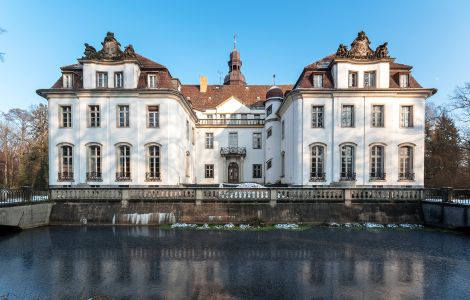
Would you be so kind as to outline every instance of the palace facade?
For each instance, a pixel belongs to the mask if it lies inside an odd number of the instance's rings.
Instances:
[[[61,67],[62,75],[51,88],[36,91],[49,101],[49,178],[51,187],[64,186],[127,186],[132,187],[155,186],[208,185],[223,183],[253,182],[269,185],[281,184],[292,186],[424,186],[424,122],[425,100],[435,93],[435,89],[422,87],[411,74],[411,66],[397,63],[389,55],[386,42],[372,51],[367,35],[361,31],[349,48],[341,44],[335,53],[306,66],[294,85],[248,85],[243,74],[240,52],[234,47],[228,62],[229,70],[222,84],[209,85],[203,75],[198,85],[183,84],[164,66],[136,53],[131,45],[123,49],[112,33],[108,33],[99,51],[86,43],[84,56],[75,64]]]

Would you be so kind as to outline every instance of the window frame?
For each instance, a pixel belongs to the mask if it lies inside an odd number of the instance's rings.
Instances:
[[[212,132],[205,132],[205,149],[214,149],[214,133]]]
[[[415,181],[415,166],[414,168],[415,162],[415,145],[411,143],[403,143],[398,145],[398,181],[401,182],[411,182]],[[409,160],[408,163],[409,169],[406,169],[406,165],[402,171],[402,156],[401,149],[405,149],[404,148],[410,149],[410,153],[412,154],[408,156],[410,157],[404,158]],[[406,160],[404,163],[406,164]]]
[[[109,87],[109,83],[108,72],[102,71],[96,71],[96,88],[107,88]],[[100,83],[100,75],[103,75],[104,77],[103,83],[104,85],[102,86],[98,83]]]
[[[66,89],[72,89],[73,87],[74,80],[73,79],[73,74],[71,73],[63,73],[63,79],[62,77],[63,82],[62,83],[62,87]]]
[[[61,143],[57,145],[58,151],[58,177],[57,182],[74,182],[74,145],[69,143]],[[69,149],[68,153],[64,156],[64,149]]]
[[[150,182],[161,181],[162,169],[161,171],[162,153],[162,146],[157,143],[149,143],[144,145],[145,149],[145,171],[146,169],[145,178],[145,182]],[[156,151],[152,151],[150,150],[156,148]]]
[[[272,107],[273,105],[272,104],[270,105],[266,108],[266,117],[267,117],[272,114]]]
[[[255,149],[262,149],[262,132],[253,132],[252,135],[252,148]],[[259,145],[256,144],[255,141],[259,141]],[[255,147],[255,146],[259,146],[260,147]]]
[[[374,143],[369,145],[369,181],[385,181],[386,179],[386,144],[380,143]],[[377,162],[379,157],[376,151],[375,155],[374,152],[374,148],[381,149],[380,163],[379,166],[380,170],[378,172],[377,169]],[[375,166],[375,171],[373,171],[373,170]]]
[[[252,178],[255,179],[261,179],[263,175],[262,176],[263,170],[263,164],[252,164]],[[259,172],[259,174],[256,173]]]
[[[72,105],[59,105],[59,122],[60,128],[72,128],[73,124],[72,115]],[[69,110],[70,111],[66,112],[63,110],[65,109],[68,108]],[[64,118],[64,116],[66,113],[68,117]],[[65,120],[68,119],[68,121]]]
[[[341,127],[344,128],[354,128],[355,126],[355,105],[353,104],[342,104],[341,107]],[[345,107],[351,107],[351,123],[352,124],[348,125],[343,122],[344,121],[344,117],[343,116]]]
[[[102,182],[102,170],[103,156],[102,145],[98,143],[89,143],[85,145],[86,147],[86,151],[87,155],[86,160],[87,160],[86,165],[86,181],[97,182]],[[93,165],[93,158],[96,161]],[[94,148],[97,150],[93,151],[93,149]]]
[[[400,105],[400,128],[414,128],[414,105],[410,104],[412,105]],[[408,115],[407,121],[407,125],[406,127],[404,123],[405,119],[403,117],[403,110],[406,106],[407,107],[411,108],[410,112]],[[409,124],[410,122],[411,120],[411,125]]]
[[[363,84],[364,88],[376,88],[377,86],[377,72],[374,70],[370,71],[365,71],[363,77]],[[373,86],[370,82],[371,82],[371,78],[373,78]],[[369,82],[369,84],[367,85],[366,86],[366,82]],[[368,80],[366,80],[366,77],[368,77]],[[373,75],[372,77],[370,76]]]
[[[399,73],[399,87],[402,88],[409,88],[410,86],[410,74],[408,73]],[[406,78],[406,84],[404,87],[402,84],[402,78]]]
[[[130,105],[128,104],[118,104],[117,107],[117,128],[130,128]],[[124,120],[122,127],[121,124],[121,108],[124,108],[127,107],[127,118],[124,118],[123,122]]]
[[[228,132],[228,146],[231,147],[238,147],[238,132]],[[232,139],[231,136],[235,136],[236,137],[235,142],[236,140],[236,145],[232,145],[231,143]]]
[[[147,116],[147,128],[159,128],[160,120],[160,105],[148,105],[146,106]],[[151,123],[151,116],[153,113],[153,123]],[[156,108],[156,110],[151,110],[151,108]]]
[[[101,109],[100,105],[96,104],[91,104],[87,106],[88,114],[88,127],[91,128],[100,128],[101,126]],[[97,108],[97,110],[93,110],[93,108]],[[94,113],[94,117],[93,115]]]
[[[266,161],[266,170],[268,170],[272,168],[272,158]]]
[[[371,117],[370,124],[371,128],[385,128],[385,105],[383,104],[372,104],[371,107]],[[382,109],[381,114],[382,114],[381,118],[381,122],[379,125],[375,124],[374,123],[375,117],[375,113],[374,108],[377,107],[382,107]]]
[[[315,182],[321,182],[326,181],[326,155],[327,145],[323,143],[314,143],[309,145],[310,155],[310,180],[308,181]],[[314,155],[314,149],[321,149],[320,153],[319,155],[317,150]],[[320,168],[317,166],[321,166]]]
[[[124,72],[120,71],[116,71],[118,72],[114,72],[114,88],[116,88],[120,89],[124,88]],[[120,80],[118,80],[118,78],[120,75]],[[120,83],[118,87],[118,82]]]
[[[126,181],[132,181],[132,145],[125,143],[120,143],[115,145],[116,157],[116,172],[115,181],[119,182]],[[126,147],[129,152],[122,154],[120,149],[125,147]],[[123,163],[121,166],[121,158]]]
[[[266,130],[266,139],[269,139],[270,136],[271,138],[272,134],[273,127],[272,126],[270,127]]]
[[[214,177],[215,169],[214,164],[205,164],[204,167],[204,178],[209,179],[214,179],[215,175]]]
[[[151,73],[153,74],[147,74],[147,88],[151,89],[155,89],[158,88],[158,79],[157,74]],[[152,82],[151,77],[152,78],[154,78],[154,81]],[[153,85],[151,84],[152,83],[153,83]]]
[[[323,74],[319,73],[313,73],[312,76],[312,84],[313,88],[323,88]],[[319,78],[320,79],[319,82],[318,82],[315,80]]]
[[[356,181],[356,153],[357,145],[353,143],[344,143],[339,145],[340,149],[340,181]],[[352,149],[351,154],[351,161],[350,163],[347,161],[349,157],[348,156],[344,156],[343,152],[343,148],[345,148],[348,147]],[[343,163],[345,163],[344,165],[343,167]]]
[[[325,105],[312,105],[311,108],[311,128],[325,128],[325,117],[324,110],[325,112],[324,106]]]
[[[348,74],[348,88],[358,88],[358,72],[356,71],[349,71]],[[354,78],[351,77],[354,75]]]

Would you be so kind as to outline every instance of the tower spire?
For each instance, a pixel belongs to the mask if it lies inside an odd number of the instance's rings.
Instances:
[[[227,75],[225,76],[224,81],[224,85],[246,85],[245,78],[241,71],[242,62],[241,60],[239,51],[236,48],[236,44],[237,40],[236,39],[237,35],[235,32],[234,37],[234,48],[231,52],[230,55],[230,59],[228,62],[229,70]]]
[[[236,39],[237,35],[235,32],[234,37],[234,49],[236,49],[236,41],[237,43]]]

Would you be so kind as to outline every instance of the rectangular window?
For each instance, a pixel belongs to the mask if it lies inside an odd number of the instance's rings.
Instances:
[[[261,149],[262,147],[262,136],[260,132],[256,132],[254,133],[253,134],[253,149]]]
[[[271,127],[267,129],[267,139],[272,136],[272,127]]]
[[[129,106],[127,105],[118,105],[118,127],[128,127],[130,126],[129,111]]]
[[[236,132],[230,132],[229,135],[229,147],[238,147],[238,133]]]
[[[323,128],[324,126],[324,106],[312,106],[312,128]]]
[[[401,127],[410,128],[408,127],[413,127],[413,106],[401,106],[401,112],[400,123]]]
[[[61,120],[60,121],[61,127],[66,128],[68,128],[72,127],[72,107],[70,106],[60,106],[60,116]]]
[[[242,120],[246,120],[247,118],[247,114],[241,114],[241,118]]]
[[[254,114],[254,119],[259,120],[260,118],[260,114]]]
[[[314,74],[313,77],[313,87],[316,88],[322,88],[323,86],[323,75],[319,74]]]
[[[374,71],[370,72],[365,72],[364,75],[364,87],[372,87],[372,88],[376,86],[376,72]]]
[[[285,122],[286,121],[282,120],[281,125],[281,139],[284,139],[285,135]]]
[[[102,179],[101,166],[101,147],[97,145],[92,145],[88,147],[88,162],[86,178],[87,181],[101,181]]]
[[[156,106],[148,106],[147,109],[147,114],[148,122],[147,124],[149,128],[155,128],[159,127],[159,107],[158,105]]]
[[[373,105],[372,108],[372,116],[371,114],[372,127],[384,127],[384,105]]]
[[[214,137],[213,133],[205,133],[205,148],[208,149],[213,149],[213,145]]]
[[[253,178],[262,178],[262,164],[254,164],[252,165],[253,171]]]
[[[115,72],[114,75],[114,87],[117,88],[123,88],[123,72]]]
[[[72,74],[63,74],[63,87],[66,88],[72,88],[73,86],[73,78]]]
[[[89,105],[89,127],[100,127],[100,106],[98,105]]]
[[[358,86],[357,73],[358,72],[349,72],[348,81],[348,86],[351,87],[356,87]]]
[[[214,178],[214,165],[212,164],[205,164],[205,178]]]
[[[97,88],[107,88],[108,86],[108,73],[106,72],[97,72],[96,75],[97,79],[97,83],[96,84]]]
[[[354,106],[352,105],[343,105],[342,108],[341,121],[342,127],[354,127]]]
[[[157,88],[157,75],[153,74],[149,74],[147,78],[148,88]]]
[[[266,169],[270,169],[272,166],[272,159],[269,159],[266,163]]]
[[[403,88],[408,88],[409,86],[409,75],[407,74],[401,74],[399,75],[399,79],[400,87]]]
[[[269,116],[272,112],[272,105],[269,105],[267,109],[266,110],[266,116]]]

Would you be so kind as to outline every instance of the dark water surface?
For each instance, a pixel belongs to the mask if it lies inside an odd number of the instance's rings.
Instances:
[[[9,299],[85,299],[95,296],[105,296],[111,299],[327,299],[470,299],[470,236],[428,230],[406,231],[379,231],[315,228],[303,231],[285,231],[277,230],[266,232],[167,230],[150,227],[90,227],[49,227],[35,229],[0,237],[0,297],[9,294]]]

